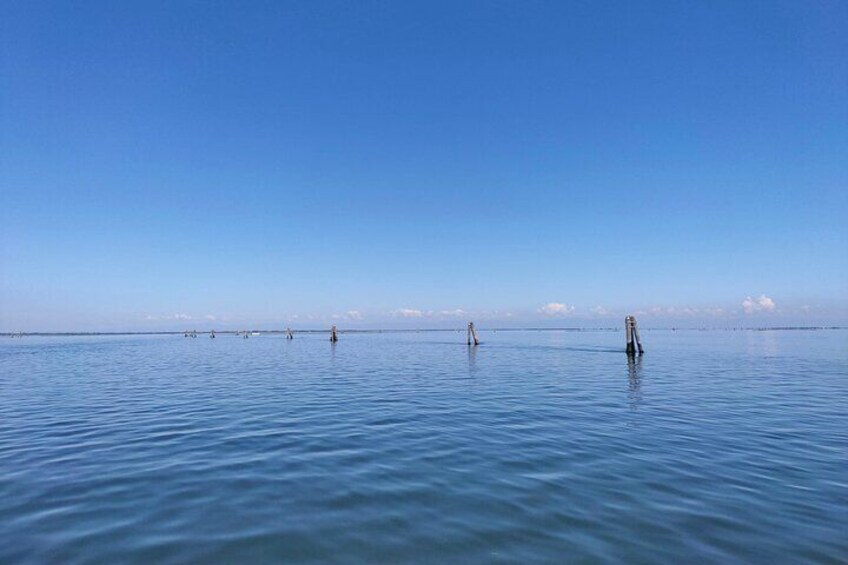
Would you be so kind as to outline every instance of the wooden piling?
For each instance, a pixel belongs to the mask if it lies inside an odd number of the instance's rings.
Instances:
[[[331,329],[330,342],[334,343],[338,341],[337,328],[334,324]]]
[[[638,328],[638,324],[635,317],[631,317],[632,321],[633,334],[637,348],[639,356],[644,355],[644,351],[641,342]]]
[[[644,354],[644,350],[641,343],[636,319],[632,316],[627,316],[625,319],[626,347],[626,353],[630,356],[634,356],[638,353],[640,356]]]
[[[480,342],[479,337],[477,331],[473,322],[469,322],[467,330],[467,343],[469,346],[472,345],[473,340],[473,345],[477,346]]]
[[[293,333],[291,329],[287,327],[286,332],[286,339],[289,340],[293,339]]]

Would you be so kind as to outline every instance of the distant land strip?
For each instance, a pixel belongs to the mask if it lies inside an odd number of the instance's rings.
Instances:
[[[102,336],[129,336],[184,335],[186,331],[116,331],[112,332],[0,332],[0,336],[8,337],[35,336],[49,337]],[[644,328],[645,331],[810,331],[843,330],[848,329],[846,326],[776,326],[770,327],[695,328],[683,327],[666,327]],[[500,328],[480,328],[479,331],[492,332],[620,332],[622,328],[606,327],[581,328],[577,327],[552,327]],[[339,329],[338,333],[353,334],[408,333],[462,332],[466,328],[449,328],[447,329]],[[215,330],[216,335],[255,333],[277,335],[285,335],[287,330],[248,329],[250,330]],[[331,329],[291,329],[296,334],[323,334],[330,333]],[[192,332],[200,335],[210,335],[211,330]]]

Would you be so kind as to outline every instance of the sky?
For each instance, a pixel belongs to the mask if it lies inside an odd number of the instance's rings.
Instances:
[[[595,1],[249,2],[53,2],[6,0],[0,4],[0,331],[122,331],[304,327],[458,327],[472,319],[482,326],[599,327],[622,324],[625,314],[638,315],[641,326],[717,327],[848,324],[848,4],[842,1],[614,2]]]

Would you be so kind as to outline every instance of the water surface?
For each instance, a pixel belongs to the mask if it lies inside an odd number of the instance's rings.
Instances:
[[[364,562],[758,562],[843,562],[848,560],[848,331],[643,331],[647,355],[632,362],[623,353],[623,332],[482,332],[483,345],[469,349],[460,333],[344,334],[335,346],[323,335],[299,335],[289,343],[282,336],[236,337],[115,336],[3,339],[0,355],[0,561],[14,563],[327,561]]]

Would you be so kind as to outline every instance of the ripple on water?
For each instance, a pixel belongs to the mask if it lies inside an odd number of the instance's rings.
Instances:
[[[164,336],[29,338],[0,344],[0,562],[204,561],[531,561],[752,562],[843,561],[848,557],[848,484],[846,480],[848,332],[645,332],[649,355],[630,363],[620,350],[621,332],[497,332],[472,349],[450,339],[454,334],[348,334],[334,347],[318,336],[200,339]]]

